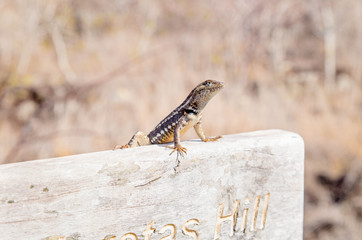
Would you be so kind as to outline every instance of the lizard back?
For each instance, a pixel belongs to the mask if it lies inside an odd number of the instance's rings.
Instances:
[[[178,122],[178,120],[185,114],[178,108],[177,108],[173,111],[158,124],[151,132],[147,135],[150,140],[151,144],[158,144],[170,142],[173,140],[175,127]]]

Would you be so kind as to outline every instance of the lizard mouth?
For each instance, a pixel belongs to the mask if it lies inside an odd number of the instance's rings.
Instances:
[[[218,84],[214,87],[213,91],[218,91],[224,88],[225,84],[222,82],[217,82]]]
[[[209,93],[210,95],[205,98],[210,99],[214,96],[224,88],[224,83],[222,82],[216,82],[215,80],[216,84],[211,88],[209,88]]]
[[[218,81],[212,80],[213,84],[212,87],[213,91],[215,88],[215,90],[224,88],[224,84],[225,86],[224,82],[220,82]]]

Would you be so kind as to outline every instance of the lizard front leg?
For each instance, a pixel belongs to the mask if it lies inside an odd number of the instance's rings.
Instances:
[[[167,147],[173,149],[173,150],[170,154],[170,156],[173,152],[177,151],[177,154],[180,155],[182,156],[180,157],[184,157],[184,153],[186,156],[187,152],[187,149],[181,146],[180,143],[180,131],[187,123],[186,117],[184,114],[177,123],[174,130],[174,145],[173,147],[169,146]]]
[[[123,145],[118,145],[113,149],[120,149],[136,147],[141,146],[149,145],[151,144],[150,140],[145,133],[139,131],[134,134],[134,135],[127,144]]]
[[[200,139],[205,142],[212,141],[216,141],[220,138],[223,136],[212,137],[214,138],[209,138],[205,137],[205,135],[202,128],[201,123],[201,118],[200,121],[195,124],[194,127],[195,130]]]

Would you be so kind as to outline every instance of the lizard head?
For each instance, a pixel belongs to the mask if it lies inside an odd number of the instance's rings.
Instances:
[[[202,110],[213,96],[214,96],[224,87],[224,83],[213,80],[206,80],[195,87],[193,91],[191,93],[193,101],[192,101],[191,105],[192,105],[199,110]]]

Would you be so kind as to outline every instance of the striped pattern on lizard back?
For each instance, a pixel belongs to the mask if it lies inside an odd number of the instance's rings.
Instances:
[[[180,105],[182,106],[180,106],[173,111],[154,128],[147,136],[150,140],[151,144],[160,144],[169,142],[173,141],[175,128],[181,117],[185,115],[186,111],[182,109],[183,104]],[[185,131],[194,125],[196,118],[196,114],[196,110],[193,110],[195,114],[191,114],[195,116],[195,118],[189,116],[188,114],[187,117],[186,124],[182,126],[180,133],[181,136]]]

